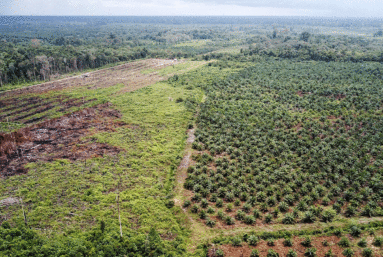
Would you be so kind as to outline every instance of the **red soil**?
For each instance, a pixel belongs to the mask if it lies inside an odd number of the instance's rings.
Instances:
[[[297,252],[298,257],[302,256],[303,257],[307,248],[315,248],[317,249],[316,253],[318,257],[324,257],[326,252],[331,249],[334,256],[341,257],[344,249],[337,245],[337,244],[341,239],[335,236],[324,236],[322,237],[312,237],[312,247],[305,247],[299,243],[303,242],[303,238],[297,237],[292,238],[293,243],[293,247],[287,247],[283,245],[284,239],[275,240],[275,246],[268,246],[266,241],[263,240],[259,242],[257,246],[250,246],[244,243],[243,242],[241,247],[235,247],[231,245],[224,245],[217,247],[211,248],[208,256],[212,257],[216,255],[214,255],[214,248],[216,249],[219,248],[223,250],[226,256],[235,257],[249,257],[253,249],[258,249],[261,257],[266,257],[269,249],[273,249],[275,252],[279,253],[279,256],[286,256],[290,248]],[[322,241],[326,240],[330,244],[327,246],[323,246]]]
[[[119,112],[110,108],[110,104],[104,104],[95,107],[89,108],[54,119],[48,120],[17,131],[9,134],[0,133],[0,177],[5,176],[10,176],[19,173],[24,173],[28,171],[23,166],[29,162],[46,161],[52,161],[56,159],[68,159],[72,161],[91,158],[106,155],[113,155],[118,154],[121,150],[106,144],[98,143],[88,138],[84,140],[84,137],[98,132],[113,131],[117,128],[126,124],[114,120],[121,117]]]

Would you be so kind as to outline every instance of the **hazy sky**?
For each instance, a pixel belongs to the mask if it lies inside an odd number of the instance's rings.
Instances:
[[[110,15],[133,16],[210,16],[222,15],[243,16],[315,16],[338,17],[383,17],[383,0],[0,0],[0,15]]]

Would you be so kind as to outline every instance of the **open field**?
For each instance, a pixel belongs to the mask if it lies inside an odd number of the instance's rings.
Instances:
[[[176,65],[179,63],[173,60],[153,59],[145,60],[123,64],[118,66],[87,73],[76,76],[36,85],[1,93],[0,96],[5,97],[16,94],[39,93],[46,92],[52,90],[60,90],[75,87],[80,87],[101,88],[113,86],[117,84],[122,84],[126,87],[125,91],[133,91],[142,87],[155,83],[163,78],[154,74],[142,74],[140,70],[150,69],[154,71],[172,65]]]
[[[182,222],[183,214],[165,206],[174,185],[175,168],[182,157],[182,150],[185,143],[186,126],[192,115],[194,106],[203,97],[199,87],[187,89],[179,87],[175,88],[164,82],[154,83],[163,78],[157,75],[142,75],[139,67],[154,67],[159,63],[149,66],[147,60],[144,65],[140,62],[128,65],[126,72],[122,69],[112,70],[111,75],[106,71],[99,71],[89,76],[103,77],[107,84],[94,84],[94,78],[85,83],[83,78],[71,78],[64,81],[48,83],[27,89],[23,89],[7,93],[1,100],[3,132],[14,132],[0,134],[1,146],[0,220],[15,224],[23,223],[24,217],[31,228],[47,238],[66,241],[66,235],[74,235],[98,228],[101,221],[106,223],[106,231],[112,233],[122,230],[123,235],[137,236],[147,234],[155,223],[155,229],[163,242],[164,248],[177,244],[179,252],[183,252],[186,247],[186,223]],[[126,76],[123,84],[114,79],[118,73]],[[185,71],[199,67],[193,64],[185,67]],[[38,112],[41,118],[28,123]],[[55,111],[51,114],[47,108],[52,106]],[[158,70],[167,66],[163,64]]]

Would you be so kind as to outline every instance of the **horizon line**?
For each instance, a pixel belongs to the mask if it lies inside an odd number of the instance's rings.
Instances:
[[[36,15],[32,14],[24,15],[12,15],[0,14],[0,17],[144,17],[160,17],[164,18],[171,17],[187,17],[191,18],[208,17],[232,18],[266,18],[264,17],[271,18],[302,18],[331,19],[335,19],[333,18],[340,19],[379,19],[383,20],[383,17],[362,17],[364,16],[359,17],[355,16],[353,17],[331,16],[305,16],[291,15],[287,16],[271,15],[273,16],[267,15],[258,15],[254,16],[250,15],[245,15],[241,16],[235,15]]]

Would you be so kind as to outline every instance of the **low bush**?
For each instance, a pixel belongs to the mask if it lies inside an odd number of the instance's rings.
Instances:
[[[354,251],[350,248],[345,249],[342,253],[343,255],[347,257],[351,257],[354,256]]]
[[[250,255],[250,257],[259,257],[260,256],[259,251],[258,249],[253,249]]]
[[[297,257],[298,256],[297,252],[292,249],[289,249],[288,254],[287,252],[286,257]]]
[[[339,246],[344,247],[350,247],[351,245],[350,240],[349,242],[348,238],[344,237],[342,237],[340,241],[338,243]]]
[[[372,257],[374,256],[373,251],[369,248],[365,248],[364,250],[363,248],[362,255],[364,257]]]

